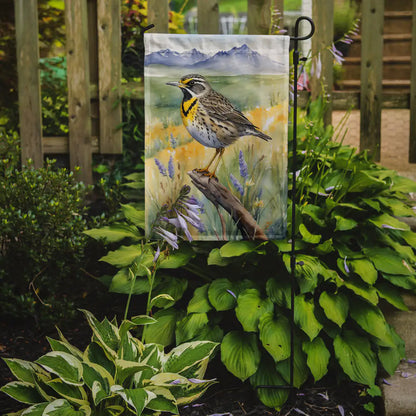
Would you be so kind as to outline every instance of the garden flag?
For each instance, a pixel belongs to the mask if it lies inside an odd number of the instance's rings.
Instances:
[[[146,233],[149,238],[162,237],[175,246],[178,237],[197,240],[281,239],[286,236],[287,180],[287,139],[289,79],[289,36],[237,35],[178,35],[145,33],[145,197]]]

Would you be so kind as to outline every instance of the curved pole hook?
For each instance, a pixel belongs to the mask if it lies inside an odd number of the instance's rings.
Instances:
[[[296,20],[295,25],[295,36],[289,38],[294,41],[299,41],[306,40],[311,38],[315,32],[315,25],[313,21],[310,17],[305,16],[301,16]],[[299,26],[301,21],[302,21],[305,20],[309,22],[311,27],[311,29],[310,33],[304,36],[299,37]]]

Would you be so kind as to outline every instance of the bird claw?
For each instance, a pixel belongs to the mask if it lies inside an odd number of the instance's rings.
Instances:
[[[196,172],[202,174],[204,176],[208,177],[209,179],[213,178],[217,179],[217,178],[214,172],[210,172],[207,168],[203,168],[201,169],[194,169]]]

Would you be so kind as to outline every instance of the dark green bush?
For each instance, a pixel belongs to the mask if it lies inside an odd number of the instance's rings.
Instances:
[[[80,263],[85,243],[85,238],[82,232],[85,228],[84,207],[85,185],[76,181],[73,174],[64,169],[54,169],[54,161],[48,161],[45,168],[35,169],[29,166],[20,170],[16,169],[16,152],[7,152],[0,155],[0,307],[2,316],[22,318],[29,316],[39,317],[39,313],[56,320],[63,314],[68,317],[70,302],[66,296],[69,287],[73,291],[73,281]],[[15,146],[11,137],[3,135],[9,142],[8,148]]]

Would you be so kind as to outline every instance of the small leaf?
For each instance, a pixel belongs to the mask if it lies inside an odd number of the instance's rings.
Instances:
[[[404,260],[393,251],[387,248],[379,248],[376,247],[372,248],[365,248],[364,251],[367,256],[374,264],[377,269],[382,272],[390,274],[409,275],[414,275],[415,273],[414,269]]]
[[[407,231],[411,230],[409,225],[386,213],[384,213],[379,216],[368,220],[379,228],[386,228],[403,231]]]
[[[209,284],[205,284],[195,290],[194,294],[188,305],[187,310],[188,314],[193,313],[204,313],[208,312],[213,308],[209,302],[208,297],[208,292]]]
[[[232,257],[237,257],[251,252],[255,250],[258,244],[254,242],[243,240],[245,241],[231,241],[224,244],[220,249],[220,253],[221,257],[225,258]]]
[[[257,371],[260,362],[261,354],[257,345],[257,336],[253,333],[247,333],[240,331],[232,331],[226,334],[221,344],[221,359],[229,372],[244,381],[251,376]]]
[[[155,313],[154,317],[157,321],[157,322],[144,328],[143,335],[146,343],[156,343],[164,345],[162,346],[167,346],[173,343],[176,325],[176,323],[179,317],[178,313],[175,309],[171,308],[165,310],[161,310]]]
[[[307,379],[309,375],[308,367],[306,361],[306,356],[302,350],[301,344],[298,338],[295,337],[294,344],[294,355],[293,362],[294,360],[293,374],[293,384],[296,388],[300,388]],[[290,383],[290,358],[285,360],[277,363],[276,366],[277,371],[279,372],[287,383]]]
[[[305,341],[302,346],[303,351],[307,354],[307,364],[316,382],[326,375],[328,369],[328,365],[331,355],[326,346],[322,338],[318,337],[311,341]]]
[[[315,305],[313,299],[309,300],[306,300],[304,295],[297,295],[295,298],[295,309],[294,318],[295,322],[309,337],[311,341],[316,337],[322,328],[322,324],[318,321],[315,315]]]
[[[174,301],[176,300],[170,295],[166,294],[160,294],[151,299],[151,304],[152,306],[156,304],[159,300],[163,300]]]
[[[193,313],[188,315],[179,322],[177,323],[176,332],[176,341],[178,345],[186,341],[190,340],[199,333],[202,329],[208,322],[208,318],[206,313]]]
[[[129,225],[123,224],[113,224],[109,226],[104,226],[100,228],[96,229],[92,229],[84,231],[84,233],[97,240],[102,239],[109,243],[113,242],[117,242],[127,238],[131,239],[133,241],[138,241],[144,237],[139,233],[135,227]]]
[[[408,309],[407,305],[404,302],[400,292],[396,287],[387,282],[381,282],[377,283],[376,287],[378,295],[385,300],[398,309],[403,311],[407,311]]]
[[[341,328],[347,318],[348,314],[349,307],[349,303],[348,299],[346,295],[342,293],[338,293],[334,294],[324,291],[320,294],[319,303],[328,319],[334,322]]]
[[[275,318],[273,317],[273,313],[266,313],[260,318],[259,327],[259,337],[264,347],[276,362],[284,360],[290,356],[290,326],[286,317],[282,316]]]
[[[370,285],[372,285],[377,281],[378,273],[373,264],[370,260],[366,259],[354,259],[348,261],[352,271],[360,276],[362,280]]]
[[[20,402],[28,404],[42,403],[44,400],[37,390],[33,384],[26,382],[18,381],[14,381],[7,384],[0,388],[0,391],[8,395],[14,399]]]
[[[346,218],[339,215],[334,215],[335,221],[336,219],[336,224],[335,231],[346,231],[350,230],[354,228],[358,225],[357,221],[351,218]]]
[[[311,234],[303,223],[299,225],[299,231],[301,234],[303,241],[305,241],[307,243],[314,244],[318,244],[320,241],[322,236],[320,235]]]
[[[139,210],[136,208],[131,204],[120,204],[121,206],[122,211],[125,217],[135,225],[143,229],[145,228],[145,213],[143,210]]]
[[[208,266],[222,266],[220,267],[226,266],[231,263],[231,259],[229,258],[223,258],[220,253],[220,249],[218,248],[214,248],[209,254],[207,261]]]
[[[290,308],[291,300],[291,285],[289,281],[282,277],[283,278],[272,278],[267,281],[266,286],[266,290],[267,294],[272,301],[279,306],[285,308]]]
[[[235,306],[236,302],[235,298],[228,291],[235,292],[234,286],[231,281],[225,278],[221,278],[213,281],[210,285],[208,291],[208,297],[210,302],[214,307],[218,311],[223,311],[231,309]]]

